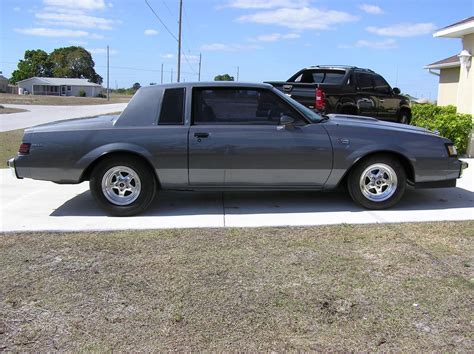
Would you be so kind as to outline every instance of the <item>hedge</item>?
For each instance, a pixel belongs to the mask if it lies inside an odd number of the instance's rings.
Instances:
[[[469,140],[469,137],[473,127],[473,117],[468,114],[464,114],[456,113],[456,106],[450,106],[442,107],[429,104],[423,105],[412,105],[412,115],[411,124],[420,127],[426,128],[433,131],[437,130],[441,136],[448,138],[454,143],[460,155],[466,153]]]

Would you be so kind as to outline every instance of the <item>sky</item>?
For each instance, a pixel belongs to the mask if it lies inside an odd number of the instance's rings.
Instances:
[[[460,39],[433,38],[433,32],[474,14],[474,0],[420,0],[416,1],[362,0],[183,0],[182,36],[183,40],[182,81],[198,81],[199,54],[202,55],[201,81],[211,81],[216,75],[227,73],[236,77],[239,70],[239,81],[258,82],[273,80],[284,81],[302,68],[317,64],[351,65],[371,69],[384,76],[391,85],[417,97],[436,99],[438,78],[422,68],[426,65],[458,53],[462,50]],[[161,82],[161,65],[164,69],[164,82],[176,81],[179,0],[147,0],[157,17],[144,0],[0,0],[0,71],[8,78],[27,49],[41,49],[50,52],[56,48],[73,45],[82,46],[91,52],[99,74],[106,80],[106,46],[110,45],[110,88],[129,87],[138,82],[142,85]]]

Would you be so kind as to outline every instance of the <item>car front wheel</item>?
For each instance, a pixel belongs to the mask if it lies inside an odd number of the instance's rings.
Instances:
[[[373,210],[390,208],[400,201],[405,191],[406,187],[406,173],[403,167],[396,158],[379,156],[375,156],[366,159],[361,162],[351,170],[348,180],[348,189],[351,196],[354,201],[365,208]]]
[[[117,157],[119,156],[102,160],[93,170],[90,181],[90,189],[95,199],[99,205],[110,214],[116,216],[130,216],[138,214],[146,210],[155,197],[156,191],[156,179],[149,167],[142,161],[127,157]]]

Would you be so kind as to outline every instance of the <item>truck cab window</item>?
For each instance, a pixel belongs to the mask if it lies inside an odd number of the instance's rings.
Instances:
[[[356,75],[357,87],[359,91],[368,91],[370,92],[374,90],[372,76],[371,74],[361,73],[357,73]]]

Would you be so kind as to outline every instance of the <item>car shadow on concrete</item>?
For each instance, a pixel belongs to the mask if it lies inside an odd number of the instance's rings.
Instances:
[[[220,215],[294,213],[341,212],[362,212],[367,211],[356,205],[345,191],[334,190],[321,192],[223,192],[182,192],[168,191],[160,192],[148,210],[139,216],[175,216],[198,215]],[[450,188],[415,190],[409,187],[404,197],[397,206],[391,209],[395,211],[405,211],[436,210],[474,207],[474,192],[460,188]],[[69,200],[52,212],[49,216],[108,216],[105,212],[97,206],[90,192],[86,191]]]

